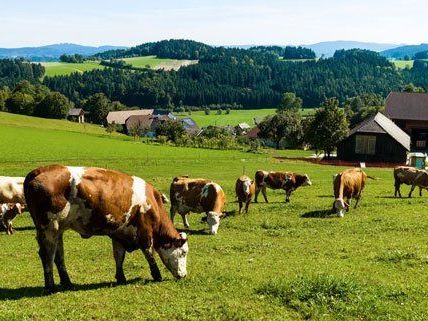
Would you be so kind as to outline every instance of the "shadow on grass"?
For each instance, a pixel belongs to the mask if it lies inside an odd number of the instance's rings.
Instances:
[[[4,288],[0,287],[0,301],[11,300],[18,300],[22,298],[30,298],[41,297],[51,295],[46,292],[42,286],[33,286],[31,287],[9,288]],[[115,282],[99,282],[101,283],[85,284],[74,284],[72,290],[63,290],[59,285],[56,292],[64,292],[85,291],[94,290],[119,286],[123,286],[124,285],[119,285]],[[145,285],[156,281],[150,280],[143,280],[138,277],[127,281],[125,285],[128,284],[133,284],[141,282]]]
[[[404,196],[400,198],[401,197],[389,196],[375,196],[375,198],[388,199],[397,199],[406,200],[410,199],[406,196],[408,195]],[[418,197],[419,199],[419,196]]]
[[[184,232],[189,235],[210,235],[210,234],[207,230],[203,229],[196,230],[188,229],[183,229],[177,228],[177,231],[180,232]]]
[[[331,195],[317,195],[318,198],[332,198],[335,196]]]
[[[14,230],[18,231],[22,231],[35,230],[35,227],[33,226],[24,226],[20,227],[13,227]]]
[[[335,216],[331,209],[329,210],[319,210],[307,212],[301,215],[301,218],[331,218],[335,217]]]

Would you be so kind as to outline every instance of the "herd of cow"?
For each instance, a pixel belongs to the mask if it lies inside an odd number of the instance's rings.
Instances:
[[[59,165],[51,165],[33,170],[25,177],[0,177],[0,223],[9,235],[13,233],[12,220],[26,208],[30,213],[36,228],[39,247],[39,255],[44,269],[45,289],[49,292],[54,291],[53,264],[57,267],[61,285],[65,290],[72,286],[64,261],[63,234],[65,230],[72,229],[79,233],[83,239],[96,235],[107,235],[112,239],[113,253],[116,264],[116,279],[118,283],[127,282],[122,268],[126,252],[141,249],[149,264],[152,277],[156,280],[161,280],[161,275],[154,256],[156,251],[167,269],[178,279],[187,276],[187,261],[188,245],[186,233],[179,233],[173,224],[175,214],[179,213],[183,219],[184,227],[189,228],[187,216],[190,212],[207,214],[205,218],[212,234],[217,234],[225,204],[225,193],[219,185],[208,179],[195,179],[184,176],[174,178],[170,187],[170,219],[163,204],[169,201],[167,197],[141,178],[116,171],[98,168],[70,167]],[[244,206],[247,214],[252,198],[257,203],[258,194],[262,192],[264,199],[268,202],[266,188],[285,190],[285,201],[289,203],[292,192],[301,186],[310,186],[312,182],[308,176],[289,172],[277,172],[257,171],[253,180],[247,176],[242,176],[237,179],[235,189],[240,214]],[[361,168],[352,168],[333,176],[334,197],[333,210],[341,218],[348,209],[352,199],[356,199],[356,208],[368,177]],[[400,189],[401,184],[411,185],[410,197],[415,187],[428,188],[428,175],[426,171],[404,166],[394,168],[395,196],[401,196]]]

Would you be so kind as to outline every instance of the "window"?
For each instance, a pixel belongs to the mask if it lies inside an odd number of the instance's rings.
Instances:
[[[357,154],[375,155],[376,145],[376,136],[358,135],[356,135],[356,139],[355,152]]]
[[[426,145],[426,140],[417,140],[416,143],[416,148],[419,149],[425,149]]]

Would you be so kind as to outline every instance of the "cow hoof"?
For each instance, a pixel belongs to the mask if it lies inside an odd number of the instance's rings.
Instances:
[[[74,290],[74,286],[71,282],[69,283],[61,284],[62,289],[65,290],[69,291]]]
[[[159,274],[160,275],[152,276],[155,282],[161,282],[162,280],[162,276]]]
[[[57,287],[55,286],[51,286],[49,287],[45,287],[44,290],[44,294],[49,295],[56,293],[59,291]]]
[[[125,285],[126,283],[126,279],[124,278],[119,278],[119,280],[118,278],[116,282],[117,284],[118,285]]]

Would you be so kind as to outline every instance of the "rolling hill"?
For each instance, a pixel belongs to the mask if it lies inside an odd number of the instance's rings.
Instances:
[[[413,58],[414,55],[419,52],[426,51],[428,50],[428,44],[421,44],[419,45],[413,45],[401,46],[396,48],[388,49],[390,50],[385,50],[381,52],[381,55],[387,58],[398,59],[402,59],[406,56],[410,57],[408,58]]]
[[[86,56],[94,55],[94,54],[110,50],[123,49],[127,47],[111,46],[102,46],[98,47],[90,46],[86,46],[68,43],[63,43],[61,44],[56,44],[37,47],[8,48],[0,48],[0,58],[15,58],[20,57],[34,61],[53,61],[58,60],[61,55],[64,54],[70,55],[73,54],[78,54]]]
[[[315,44],[305,45],[301,46],[311,49],[316,53],[317,57],[321,57],[323,55],[326,57],[331,57],[336,50],[345,49],[352,49],[356,48],[369,50],[379,52],[389,49],[395,48],[401,46],[396,44],[372,43],[365,42],[351,41],[328,41],[324,42],[320,42]]]

